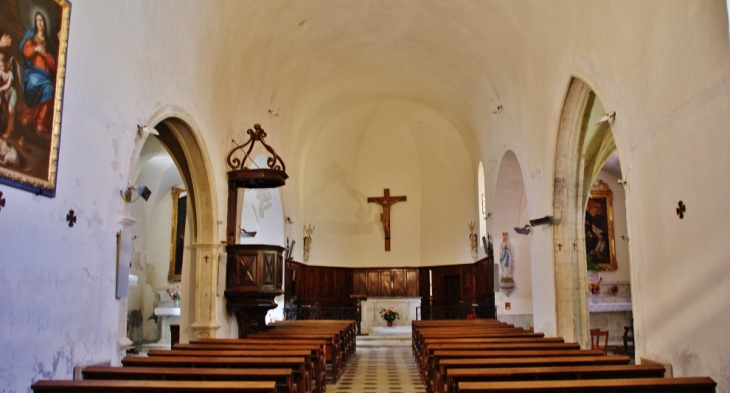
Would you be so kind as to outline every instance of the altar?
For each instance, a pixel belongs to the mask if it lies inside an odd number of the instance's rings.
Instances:
[[[421,306],[421,297],[370,297],[366,300],[362,301],[362,314],[361,329],[363,334],[370,334],[375,327],[384,327],[388,325],[381,317],[379,312],[383,309],[391,309],[395,311],[399,314],[400,318],[393,322],[393,326],[405,326],[410,327],[412,321],[417,319],[417,308]]]
[[[165,289],[158,289],[157,291],[160,299],[158,305],[154,310],[154,314],[157,318],[160,339],[156,344],[169,346],[171,342],[170,324],[180,323],[180,306],[172,299],[170,297]]]
[[[632,326],[632,306],[631,299],[619,298],[610,296],[599,296],[597,300],[602,300],[599,302],[593,302],[589,303],[590,322],[590,328],[598,328],[609,331],[608,345],[612,345],[623,346],[623,340],[624,326]]]

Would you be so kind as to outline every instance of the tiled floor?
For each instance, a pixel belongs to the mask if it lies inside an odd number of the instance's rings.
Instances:
[[[388,392],[397,393],[425,393],[425,388],[420,379],[416,364],[413,360],[410,347],[384,347],[362,348],[358,347],[356,353],[349,363],[343,375],[337,384],[328,384],[326,388],[328,393],[350,393],[371,392],[384,393]]]

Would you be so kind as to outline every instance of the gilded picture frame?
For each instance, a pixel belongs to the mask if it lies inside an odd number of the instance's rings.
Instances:
[[[586,207],[584,225],[585,231],[586,253],[600,267],[604,270],[613,271],[617,269],[617,265],[615,249],[613,205],[613,194],[609,186],[601,180],[597,180],[592,187]]]
[[[61,129],[61,119],[71,3],[64,0],[2,0],[2,11],[0,15],[0,121],[0,183],[48,197],[55,197]]]
[[[185,230],[187,203],[187,191],[182,189],[174,188],[171,190],[172,204],[171,232],[170,258],[168,280],[170,282],[181,282],[183,256],[185,241]]]

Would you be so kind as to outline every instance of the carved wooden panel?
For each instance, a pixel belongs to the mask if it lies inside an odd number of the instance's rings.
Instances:
[[[265,252],[263,255],[262,283],[265,285],[275,285],[275,277],[277,261],[276,254],[272,253]]]
[[[403,297],[407,296],[406,278],[406,274],[405,270],[394,270],[391,272],[392,280],[393,296],[399,297]]]
[[[391,271],[380,271],[380,285],[379,296],[384,297],[390,297],[394,296],[393,293],[393,285],[392,280]]]
[[[237,255],[237,271],[235,283],[234,285],[238,286],[249,285],[256,285],[256,255],[248,255],[244,254],[242,255]]]
[[[415,297],[419,296],[419,282],[418,278],[419,272],[415,269],[409,269],[405,271],[406,281],[406,297]]]
[[[367,292],[368,297],[377,297],[381,296],[380,293],[380,275],[378,271],[368,271],[368,275]]]
[[[353,290],[354,294],[367,294],[367,271],[358,270],[353,273]]]

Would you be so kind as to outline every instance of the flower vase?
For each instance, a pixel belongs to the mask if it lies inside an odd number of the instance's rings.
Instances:
[[[393,325],[393,321],[387,321],[387,325],[388,327],[392,327]]]
[[[175,300],[175,307],[178,308],[180,307],[180,300]]]
[[[595,303],[599,303],[599,298],[597,294],[592,294],[592,302]]]

